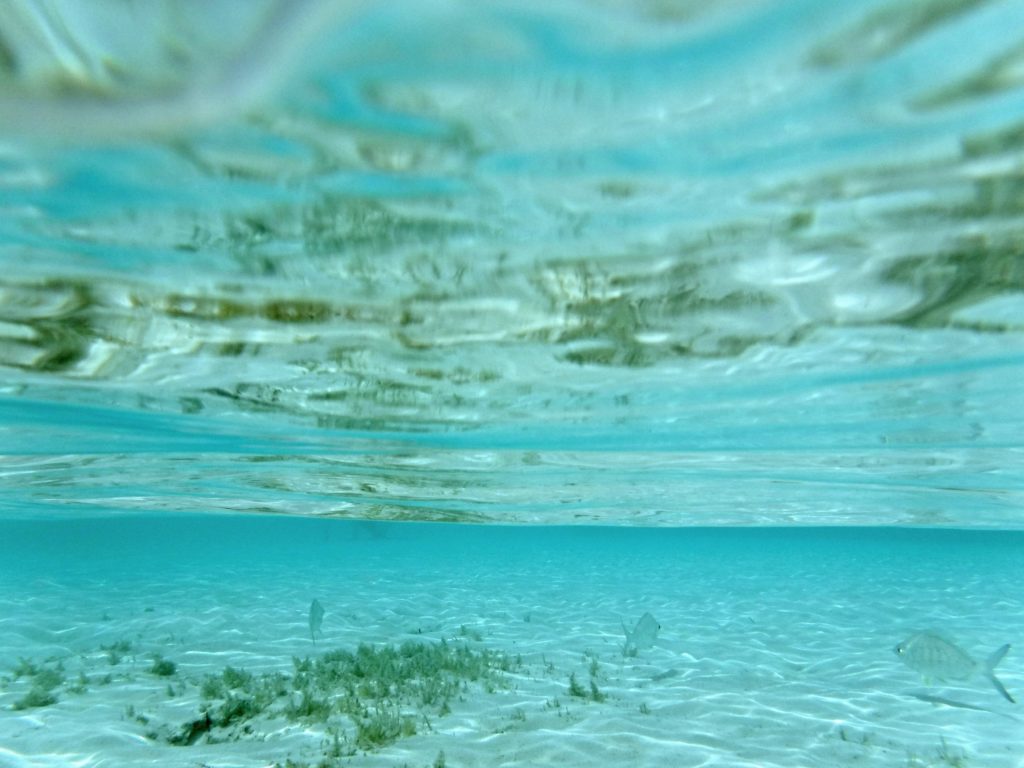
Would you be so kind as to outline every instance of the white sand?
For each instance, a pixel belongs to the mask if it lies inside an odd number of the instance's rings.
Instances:
[[[226,570],[183,567],[143,578],[137,572],[102,576],[72,573],[23,581],[8,574],[0,588],[0,766],[264,766],[290,758],[315,765],[323,751],[324,727],[258,719],[255,733],[233,742],[175,747],[145,737],[152,729],[174,729],[197,715],[201,677],[230,665],[253,671],[292,671],[291,658],[369,643],[448,639],[522,655],[523,667],[508,678],[509,686],[489,693],[474,685],[449,713],[387,747],[342,758],[336,764],[358,766],[431,766],[442,750],[448,766],[839,766],[1024,765],[1024,705],[1007,703],[984,679],[928,686],[893,654],[892,647],[916,629],[938,626],[980,659],[1005,642],[1017,643],[997,672],[1008,689],[1024,702],[1024,603],[1019,572],[1003,571],[1004,579],[963,577],[971,569],[922,565],[765,554],[756,561],[724,562],[716,555],[622,553],[620,557],[599,557],[584,536],[576,547],[537,552],[469,547],[454,554],[390,541],[354,541],[337,560],[292,566],[273,562]],[[60,659],[66,679],[55,705],[19,711],[11,708],[28,690],[27,678],[11,679],[20,659]],[[624,659],[620,620],[634,623],[647,610],[663,625],[657,646]],[[570,672],[588,689],[594,659],[603,703],[568,695]],[[315,648],[308,635],[307,608],[313,596],[326,608],[322,639]],[[147,673],[154,652],[179,666],[170,680]],[[129,639],[134,649],[115,667],[100,646]],[[935,695],[972,708],[931,703],[914,695]],[[83,693],[69,691],[81,672],[91,680]],[[334,714],[330,722],[351,733],[349,718]]]

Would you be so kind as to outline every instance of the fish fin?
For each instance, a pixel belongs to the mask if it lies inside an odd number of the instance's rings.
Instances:
[[[1010,649],[1010,644],[1005,644],[988,657],[985,662],[985,670],[990,673],[1001,661]]]
[[[1010,644],[1005,644],[988,657],[985,663],[984,670],[985,675],[1002,696],[1012,703],[1017,703],[1011,695],[1005,688],[995,675],[994,670],[1010,649]]]
[[[989,680],[1005,699],[1006,699],[1011,703],[1016,703],[1015,699],[1011,695],[995,675],[991,673],[987,673],[986,676]]]

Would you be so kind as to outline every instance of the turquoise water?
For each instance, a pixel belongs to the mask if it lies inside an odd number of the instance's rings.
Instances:
[[[1018,0],[786,1],[322,2],[46,3],[9,2],[0,21],[0,708],[0,765],[317,765],[455,765],[841,765],[1021,765],[1020,714],[985,678],[984,659],[1009,642],[997,674],[1011,693],[1024,691],[1021,600],[1024,401],[1024,4]],[[293,659],[371,644],[378,654],[416,640],[495,664],[442,710],[394,687],[382,700],[313,688]],[[228,666],[281,675],[288,692],[174,746],[175,729],[227,703],[203,695],[204,680]],[[891,650],[926,629],[941,631],[975,664],[966,675],[918,674]],[[622,647],[645,612],[663,627],[634,657]],[[301,696],[324,696],[328,713],[295,715]],[[569,674],[606,692],[605,698],[570,695]],[[399,738],[360,739],[374,715]],[[313,598],[325,608],[322,633],[308,623]],[[175,663],[173,675],[157,675],[155,653]]]
[[[1007,702],[983,676],[929,682],[892,653],[897,644],[928,628],[943,632],[979,661],[1007,642],[1017,642],[995,672],[1017,702],[1024,688],[1018,641],[1024,628],[1024,540],[1019,532],[862,528],[622,528],[581,526],[496,526],[320,520],[280,517],[174,515],[73,520],[16,520],[0,525],[0,643],[6,668],[0,679],[0,759],[3,765],[273,765],[432,766],[442,752],[446,765],[739,765],[1019,766],[1024,744],[1019,704]],[[311,689],[327,710],[310,712],[300,706],[310,685],[300,679],[296,661],[356,650],[363,643],[375,649],[443,647],[475,654],[498,654],[511,665],[486,681],[452,672],[459,687],[440,702],[393,685],[380,700],[363,687],[347,692],[341,683]],[[252,690],[208,691],[230,669],[284,680],[279,695],[233,719],[225,714],[229,702],[257,700]],[[361,735],[380,707],[411,722],[411,730],[369,743]],[[625,633],[647,612],[661,625],[653,643],[625,656]],[[188,745],[180,739],[205,712],[215,723]],[[315,598],[325,611],[313,643],[308,608]],[[42,684],[55,701],[30,707],[25,699]],[[153,673],[157,658],[175,665],[171,675]],[[368,670],[356,679],[360,687],[377,678]]]

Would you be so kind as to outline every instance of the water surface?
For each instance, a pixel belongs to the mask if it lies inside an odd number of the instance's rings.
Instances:
[[[919,524],[1019,528],[1023,281],[1020,180],[1022,121],[1020,2],[874,2],[839,8],[812,2],[651,2],[250,4],[188,3],[122,11],[118,4],[14,4],[0,30],[0,264],[0,443],[4,510],[13,516],[177,510],[468,521],[690,524]]]

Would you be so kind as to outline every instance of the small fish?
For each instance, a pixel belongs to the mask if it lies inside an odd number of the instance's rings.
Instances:
[[[313,599],[309,611],[309,625],[311,637],[315,645],[317,633],[322,637],[321,627],[324,614],[324,609],[317,599]]]
[[[674,677],[680,674],[679,670],[675,668],[671,668],[655,674],[650,677],[652,682],[660,682]]]
[[[977,662],[966,652],[950,640],[933,631],[923,631],[912,636],[895,647],[894,651],[907,666],[921,674],[926,680],[933,678],[939,680],[967,680],[979,674],[989,680],[1002,696],[1012,703],[1017,703],[994,674],[994,669],[1010,649],[1010,644],[1003,645],[982,663]]]
[[[630,657],[636,657],[639,651],[653,647],[660,625],[648,611],[640,618],[632,632],[628,630],[623,621],[622,626],[626,639],[622,649],[623,656]]]

